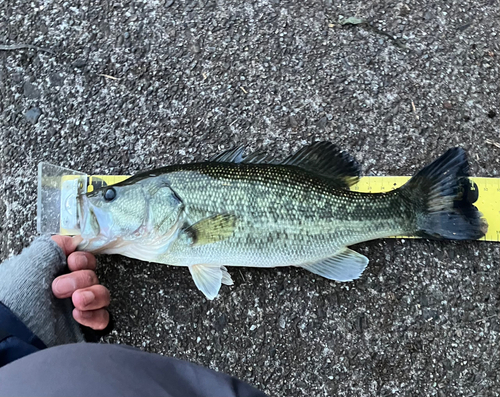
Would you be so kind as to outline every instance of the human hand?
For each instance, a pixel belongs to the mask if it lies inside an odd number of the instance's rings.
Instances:
[[[96,264],[96,259],[91,253],[79,251],[75,252],[77,246],[81,240],[80,236],[73,237],[56,235],[51,237],[59,246],[67,257],[67,262],[71,273],[60,276],[55,279],[52,284],[52,291],[57,298],[62,299],[71,297],[74,306],[73,315],[74,319],[79,323],[95,330],[101,330],[106,328],[109,322],[109,314],[106,308],[110,302],[110,291],[105,287],[100,285],[95,272]]]

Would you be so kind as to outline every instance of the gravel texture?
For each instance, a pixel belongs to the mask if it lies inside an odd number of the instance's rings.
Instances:
[[[36,165],[42,160],[89,173],[127,174],[164,165],[206,158],[236,144],[285,155],[314,140],[331,140],[359,159],[365,175],[410,175],[452,146],[461,145],[470,153],[472,175],[499,177],[500,125],[498,110],[500,103],[500,3],[496,0],[467,1],[417,0],[406,3],[394,1],[323,1],[295,2],[275,0],[125,1],[36,2],[4,0],[0,5],[0,135],[2,142],[0,226],[2,260],[18,252],[36,236]],[[112,292],[116,328],[103,342],[129,344],[151,351],[192,361],[237,376],[274,396],[500,396],[499,244],[482,242],[460,243],[394,239],[364,243],[354,248],[370,258],[370,265],[360,281],[341,285],[296,269],[229,269],[236,285],[222,288],[220,296],[210,303],[196,290],[187,270],[114,257],[99,258],[99,277]],[[367,19],[371,25],[341,25],[338,21],[352,16]]]

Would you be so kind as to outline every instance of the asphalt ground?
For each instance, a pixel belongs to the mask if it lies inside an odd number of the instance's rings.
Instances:
[[[500,1],[323,1],[295,2],[275,0],[254,1],[52,1],[36,2],[5,0],[0,3],[0,20],[1,254],[0,260],[17,253],[36,236],[36,190],[38,162],[45,161],[92,174],[129,174],[161,166],[207,158],[235,145],[245,145],[250,152],[259,148],[282,157],[315,140],[330,140],[353,155],[362,165],[364,175],[411,175],[452,146],[463,146],[469,154],[472,176],[498,177],[500,170],[500,86]],[[102,342],[130,344],[145,350],[189,360],[238,377],[275,396],[500,396],[499,243],[490,242],[434,242],[423,240],[388,239],[361,244],[354,248],[371,259],[363,278],[347,285],[331,282],[299,269],[229,269],[235,286],[223,287],[217,300],[207,301],[194,286],[188,270],[109,256],[99,258],[99,278],[111,291],[115,328]],[[363,25],[341,24],[338,20],[354,16],[369,21]],[[39,48],[19,48],[22,43]]]

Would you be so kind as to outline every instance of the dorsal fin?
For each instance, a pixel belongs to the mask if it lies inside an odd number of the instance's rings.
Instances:
[[[273,156],[264,152],[255,152],[243,158],[243,153],[245,149],[243,146],[239,146],[232,149],[227,150],[219,154],[213,156],[207,161],[212,162],[224,162],[241,163],[264,164],[277,164],[280,163],[276,161]]]
[[[294,154],[285,159],[281,164],[286,165],[294,165],[337,182],[343,187],[347,188],[355,184],[359,180],[360,174],[360,167],[356,160],[346,153],[341,151],[333,144],[329,142],[318,142],[304,147]]]
[[[270,154],[263,152],[256,152],[247,156],[243,159],[242,163],[253,164],[280,164],[280,161],[278,161]]]
[[[294,154],[281,161],[275,160],[273,156],[264,152],[257,152],[244,157],[243,156],[244,147],[240,146],[223,152],[211,158],[209,161],[254,164],[276,164],[296,166],[315,174],[326,178],[337,183],[341,188],[347,188],[358,182],[360,175],[360,167],[356,160],[346,153],[341,151],[333,144],[329,142],[318,142],[304,147]]]
[[[207,161],[212,162],[229,162],[240,163],[243,159],[242,155],[244,151],[245,148],[243,146],[239,146],[232,149],[227,150],[219,154],[213,156]]]

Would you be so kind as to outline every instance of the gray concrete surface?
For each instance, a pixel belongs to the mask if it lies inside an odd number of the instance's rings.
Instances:
[[[238,143],[284,155],[313,140],[329,139],[357,157],[365,175],[410,175],[453,145],[462,145],[470,154],[472,175],[496,177],[499,173],[499,132],[500,77],[499,2],[495,0],[469,1],[419,0],[405,3],[396,1],[299,1],[261,0],[255,2],[208,0],[38,2],[5,0],[0,3],[0,44],[27,44],[51,50],[24,49],[0,50],[0,121],[2,160],[0,206],[2,259],[18,252],[36,236],[36,165],[42,160],[90,173],[125,174],[173,163],[205,158]],[[499,353],[499,243],[463,243],[385,240],[355,246],[372,261],[361,280],[342,286],[297,269],[230,269],[236,285],[223,288],[219,298],[209,303],[196,289],[187,270],[114,257],[99,258],[99,278],[113,292],[112,310],[117,319],[116,329],[104,341],[110,343],[127,343],[147,350],[190,360],[239,377],[275,396],[500,396]],[[374,27],[339,25],[340,16],[368,18]]]

